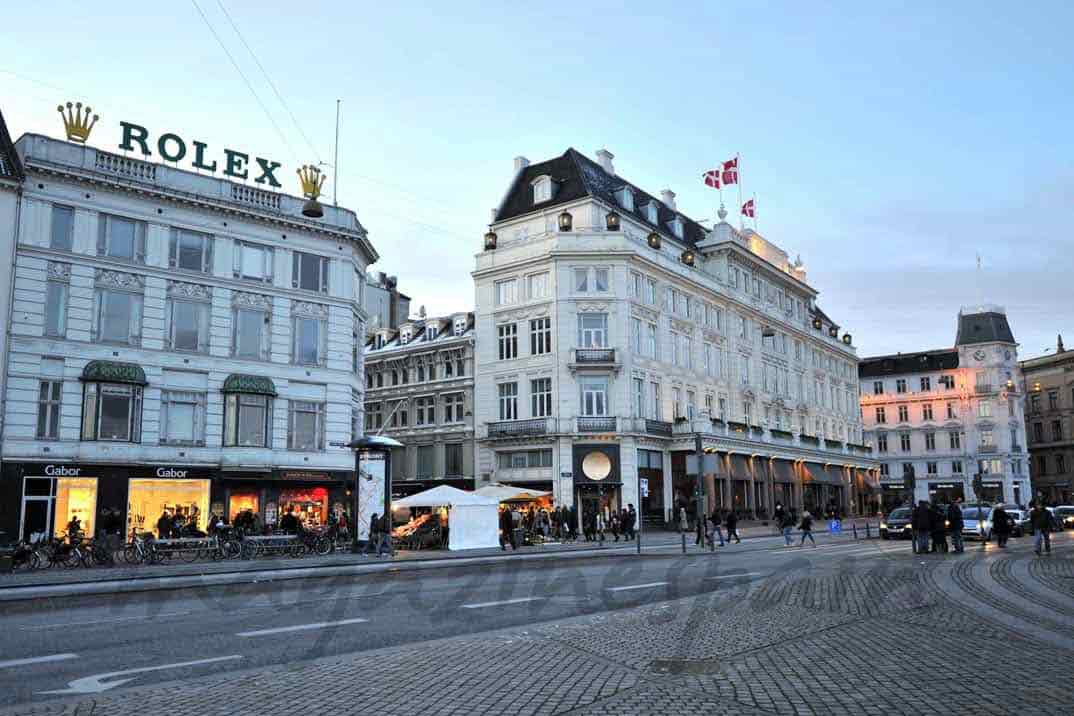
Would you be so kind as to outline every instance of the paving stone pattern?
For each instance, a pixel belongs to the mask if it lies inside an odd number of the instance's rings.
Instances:
[[[1074,650],[1041,643],[1003,623],[994,623],[972,611],[976,593],[996,586],[976,583],[960,602],[938,590],[927,574],[938,562],[909,560],[892,565],[786,571],[759,584],[733,583],[709,594],[531,627],[403,646],[293,665],[235,673],[17,709],[15,713],[115,715],[161,713],[294,715],[296,694],[310,695],[318,713],[343,714],[685,714],[823,716],[958,714],[970,716],[1017,713],[1069,715],[1074,698],[1074,681],[1070,677]],[[1050,564],[1034,563],[1027,570],[1046,588],[1052,580],[1064,587],[1074,573],[1068,557]],[[970,579],[974,569],[961,569],[958,584]]]

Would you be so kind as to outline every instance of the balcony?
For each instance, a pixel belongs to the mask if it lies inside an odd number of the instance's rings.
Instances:
[[[529,436],[536,436],[548,434],[548,419],[543,418],[535,419],[493,422],[487,424],[489,438],[505,438]]]
[[[617,428],[617,418],[605,416],[580,416],[576,418],[576,431],[579,433],[599,433],[616,432]]]
[[[984,383],[980,383],[975,385],[975,392],[978,394],[989,394],[993,392],[993,386],[990,384]]]
[[[568,366],[572,371],[583,370],[604,370],[611,369],[618,371],[620,366],[616,358],[616,348],[575,348],[573,352],[573,360]]]
[[[994,453],[998,452],[998,446],[994,445],[979,445],[977,451],[979,453]]]
[[[664,421],[649,419],[645,419],[644,424],[644,430],[647,434],[670,438],[672,435],[672,423]]]

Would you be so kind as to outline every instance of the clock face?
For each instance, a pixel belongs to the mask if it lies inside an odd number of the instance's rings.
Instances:
[[[606,479],[610,474],[613,468],[611,461],[607,455],[598,451],[593,451],[585,455],[582,462],[582,471],[590,480],[599,481]]]
[[[973,353],[973,357],[978,361],[983,361],[986,356],[985,352],[979,349]]]

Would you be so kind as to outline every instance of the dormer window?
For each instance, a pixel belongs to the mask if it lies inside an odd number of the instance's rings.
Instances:
[[[684,229],[684,225],[681,217],[677,216],[669,223],[672,232],[676,238],[681,239],[683,238]]]
[[[553,198],[553,184],[550,176],[546,175],[538,176],[532,183],[533,189],[533,203],[537,204],[549,201]]]
[[[651,201],[646,207],[646,213],[647,219],[651,224],[658,225],[658,207],[655,201]]]
[[[455,321],[454,326],[454,335],[459,336],[465,332],[467,324],[465,319],[460,319]]]
[[[383,348],[384,344],[384,336],[381,334],[377,334],[374,339],[374,348],[377,349]]]
[[[430,341],[434,340],[437,336],[439,332],[439,326],[436,324],[430,324],[425,326],[424,339],[426,341]]]
[[[410,342],[411,336],[411,331],[408,327],[400,332],[400,343],[405,345]]]
[[[634,212],[634,199],[633,192],[630,187],[624,186],[615,193],[616,200],[620,207],[627,211]]]

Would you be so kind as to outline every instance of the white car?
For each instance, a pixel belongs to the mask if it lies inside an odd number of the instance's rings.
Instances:
[[[992,534],[991,507],[984,507],[968,506],[962,509],[963,523],[962,533],[964,538],[981,538],[983,530],[984,541],[990,541]]]

